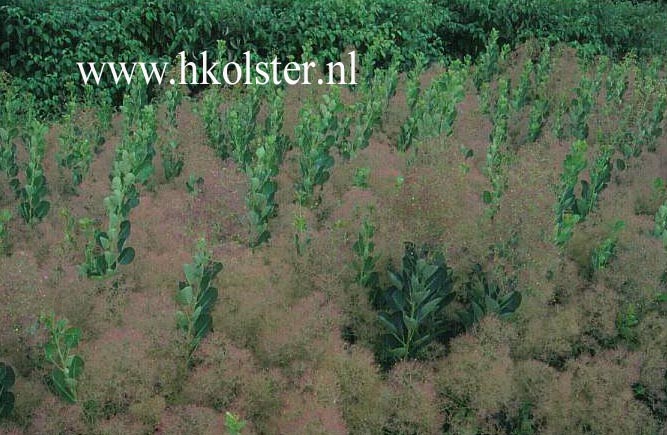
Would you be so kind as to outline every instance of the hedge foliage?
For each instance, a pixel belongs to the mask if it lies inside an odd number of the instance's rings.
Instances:
[[[47,111],[57,110],[66,96],[65,84],[69,81],[81,83],[76,62],[171,60],[182,49],[194,57],[203,50],[214,50],[218,39],[225,39],[233,57],[249,49],[260,56],[299,57],[305,46],[310,46],[318,61],[337,59],[345,47],[354,47],[362,53],[372,49],[380,63],[385,63],[398,54],[405,66],[409,66],[416,53],[422,53],[432,59],[447,55],[475,54],[482,48],[492,28],[499,29],[502,42],[513,44],[530,37],[544,37],[554,40],[578,42],[597,52],[616,55],[635,49],[640,55],[664,52],[667,44],[667,7],[662,3],[601,0],[386,0],[313,0],[306,2],[287,0],[196,0],[185,2],[178,0],[84,0],[76,2],[61,0],[7,0],[0,8],[0,56],[3,60],[2,68],[16,78],[18,85],[35,95]]]

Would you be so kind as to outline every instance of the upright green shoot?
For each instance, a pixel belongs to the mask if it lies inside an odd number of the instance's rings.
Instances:
[[[46,361],[52,364],[53,368],[50,375],[50,382],[53,389],[61,398],[72,404],[78,402],[78,379],[83,372],[84,362],[80,356],[72,353],[79,343],[81,336],[81,329],[69,326],[68,322],[65,318],[57,319],[54,314],[47,316],[42,316],[41,321],[46,328],[49,334],[49,341],[45,344],[44,349],[45,357]]]
[[[188,362],[190,362],[194,353],[201,341],[212,329],[212,321],[211,312],[218,298],[218,290],[212,285],[216,276],[223,268],[222,263],[213,261],[211,252],[207,248],[205,240],[199,239],[192,263],[183,265],[185,280],[179,283],[176,299],[179,309],[176,313],[176,321],[178,329],[183,332],[188,342]]]
[[[358,284],[372,291],[376,291],[379,285],[379,275],[376,269],[377,265],[378,257],[375,253],[375,243],[372,241],[375,233],[375,227],[367,217],[363,219],[361,228],[358,235],[358,240],[353,244],[353,249],[358,259],[353,264],[356,274],[355,278]]]
[[[47,184],[43,166],[43,162],[45,151],[45,137],[48,127],[38,121],[33,116],[29,116],[28,127],[23,136],[23,140],[28,152],[29,160],[25,168],[25,184],[17,191],[20,199],[19,211],[26,223],[32,225],[40,221],[48,214],[50,207],[50,202],[45,199],[48,192]]]
[[[334,159],[330,153],[330,148],[347,136],[347,130],[339,128],[340,122],[340,117],[343,111],[343,106],[340,99],[340,93],[335,87],[330,93],[323,96],[323,102],[316,107],[311,104],[307,104],[300,110],[299,121],[295,129],[295,136],[296,144],[301,152],[299,158],[300,179],[296,182],[296,198],[298,203],[302,205],[319,205],[319,199],[314,199],[315,189],[318,186],[322,187],[330,176],[330,172],[334,165]]]
[[[176,87],[165,90],[163,98],[166,106],[166,120],[167,140],[161,144],[161,153],[163,170],[166,181],[169,181],[177,177],[181,174],[184,165],[183,154],[180,150],[179,144],[176,138],[176,134],[178,126],[176,116],[176,112],[182,98],[182,96],[178,88]]]

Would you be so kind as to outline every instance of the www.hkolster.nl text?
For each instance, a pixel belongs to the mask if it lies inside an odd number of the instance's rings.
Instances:
[[[185,52],[180,52],[177,57],[180,64],[180,84],[203,85],[235,85],[243,81],[247,85],[282,85],[311,84],[309,72],[317,67],[316,62],[289,62],[284,64],[275,58],[269,62],[258,62],[253,65],[248,51],[244,52],[245,61],[243,66],[236,62],[228,62],[223,65],[219,62],[210,63],[205,50],[201,55],[200,65],[194,62],[187,62]],[[167,62],[77,62],[84,84],[92,82],[98,85],[110,73],[116,85],[124,83],[130,85],[133,79],[139,80],[143,77],[147,84],[153,81],[158,84],[162,83],[171,64]],[[356,84],[356,68],[357,60],[355,50],[348,53],[349,61],[347,65],[342,62],[327,62],[327,80],[318,79],[317,84],[341,85]],[[169,83],[173,86],[177,83],[175,79],[170,79]],[[346,67],[349,67],[349,80],[347,80]]]

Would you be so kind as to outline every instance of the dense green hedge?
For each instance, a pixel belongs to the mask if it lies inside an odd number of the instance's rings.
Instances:
[[[588,45],[591,50],[615,56],[634,51],[641,55],[662,54],[667,48],[667,9],[664,2],[643,1],[579,0],[436,0],[437,7],[449,9],[459,31],[450,36],[459,40],[457,47],[462,52],[481,47],[491,28],[499,29],[502,42],[514,43],[530,37],[546,38],[554,41],[573,42]],[[446,30],[438,36],[448,37]]]
[[[193,54],[214,49],[216,39],[225,39],[235,56],[248,49],[262,56],[276,55],[283,59],[301,54],[304,44],[309,43],[320,60],[335,59],[343,48],[352,46],[363,52],[372,46],[384,61],[398,53],[408,65],[415,53],[422,52],[432,58],[444,55],[474,54],[482,47],[491,29],[496,28],[501,32],[501,40],[512,44],[531,36],[584,43],[594,50],[617,55],[633,49],[642,54],[665,51],[667,14],[665,6],[658,3],[602,0],[316,0],[306,2],[289,0],[197,0],[186,2],[178,0],[85,0],[74,2],[59,0],[11,0],[0,9],[0,56],[4,63],[3,68],[17,79],[19,85],[36,95],[48,111],[57,109],[63,101],[66,81],[80,82],[76,61],[127,61],[171,58],[182,50]]]

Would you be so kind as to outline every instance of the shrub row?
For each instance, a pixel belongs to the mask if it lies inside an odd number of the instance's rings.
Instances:
[[[46,111],[59,110],[66,97],[65,82],[79,82],[77,61],[129,61],[170,59],[183,49],[193,57],[204,50],[214,50],[218,39],[227,40],[231,59],[248,49],[262,56],[277,56],[282,59],[301,55],[305,46],[309,46],[320,61],[336,59],[343,48],[352,46],[362,52],[372,49],[379,63],[386,65],[397,54],[405,66],[411,66],[414,53],[422,53],[431,58],[447,55],[475,54],[483,48],[492,28],[498,29],[503,43],[513,44],[529,37],[546,37],[554,40],[578,42],[595,51],[619,54],[634,50],[641,54],[657,53],[665,50],[667,29],[661,24],[667,21],[667,8],[663,4],[648,2],[589,0],[580,2],[541,0],[510,1],[426,0],[314,0],[306,3],[283,0],[250,0],[245,2],[208,0],[185,2],[173,0],[111,0],[72,2],[63,1],[9,0],[0,10],[0,56],[5,60],[2,68],[16,78],[21,86],[36,95]],[[116,104],[120,103],[122,89],[116,92]]]

